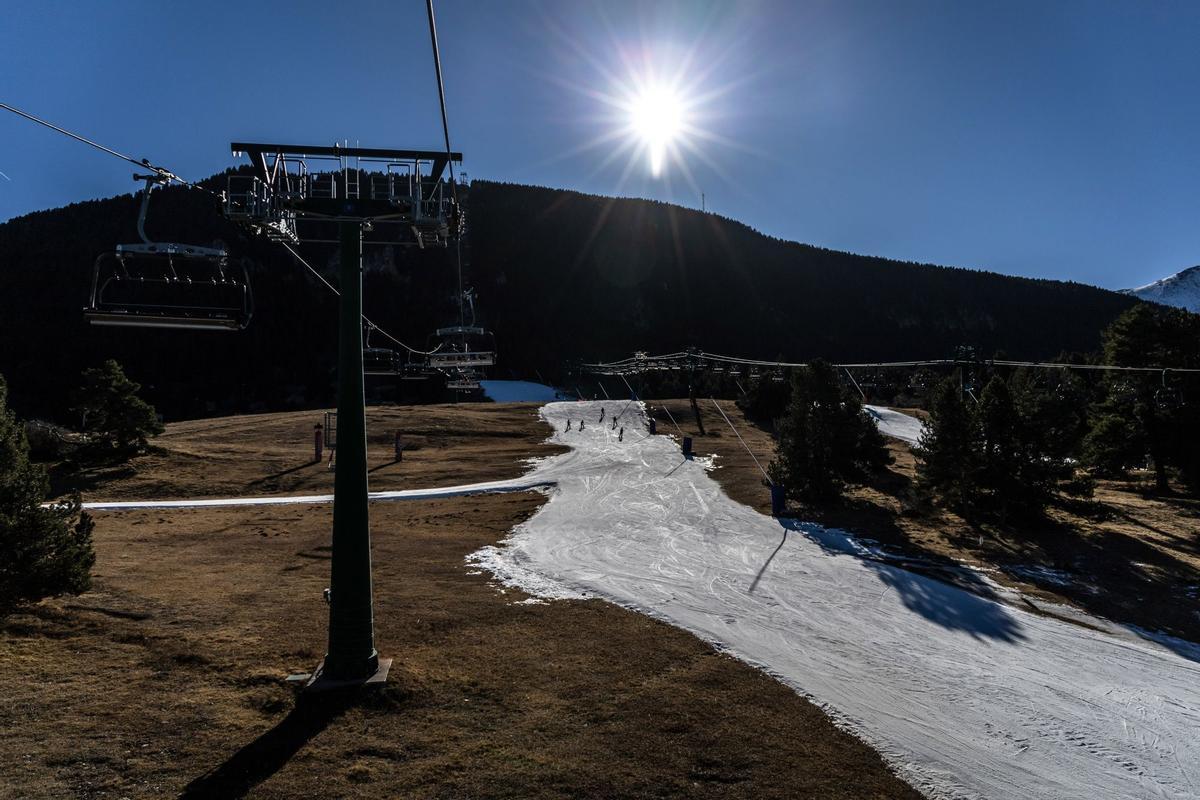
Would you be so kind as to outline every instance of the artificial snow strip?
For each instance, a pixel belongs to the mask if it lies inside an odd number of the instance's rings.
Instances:
[[[873,744],[904,778],[931,798],[1087,800],[1200,797],[1200,647],[1096,620],[1098,630],[1023,611],[995,600],[985,579],[974,593],[860,555],[849,534],[802,522],[769,518],[728,498],[699,461],[685,460],[672,437],[644,435],[645,413],[636,407],[624,414],[624,442],[606,425],[594,424],[606,402],[547,404],[540,413],[571,452],[543,460],[527,477],[558,484],[547,503],[499,546],[485,548],[469,558],[504,582],[542,598],[601,597],[672,623],[767,671],[825,708],[837,723]]]
[[[234,498],[199,498],[176,500],[154,500],[86,502],[81,506],[88,510],[110,511],[117,510],[281,505],[331,503],[335,496],[331,494],[286,496],[257,496]],[[372,492],[367,496],[374,501],[423,500],[480,494],[517,492],[553,486],[553,481],[538,478],[524,477],[517,479],[421,489]]]

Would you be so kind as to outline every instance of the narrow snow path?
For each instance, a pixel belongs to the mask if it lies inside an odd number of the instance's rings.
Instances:
[[[899,439],[913,445],[917,444],[922,433],[924,425],[920,419],[885,407],[868,405],[863,407],[875,421],[878,428],[885,435]]]
[[[553,441],[570,446],[572,452],[544,460],[530,476],[558,483],[548,503],[498,547],[483,548],[470,558],[505,581],[547,598],[598,595],[674,623],[770,672],[826,707],[836,720],[874,745],[914,786],[933,797],[1081,800],[1200,797],[1200,665],[1153,642],[1124,638],[1028,613],[899,568],[854,557],[846,535],[801,522],[773,520],[727,498],[700,461],[685,461],[672,438],[645,435],[643,412],[635,405],[624,414],[625,440],[598,419],[602,405],[612,411],[619,402],[548,404],[541,414],[555,429]]]
[[[86,502],[81,505],[87,510],[114,510],[279,505],[330,503],[334,499],[332,494],[284,496],[257,496],[233,498],[202,498],[175,500],[118,501]],[[369,492],[369,499],[382,501],[397,500],[421,500],[489,493],[516,492],[552,486],[554,481],[532,476],[515,479],[422,489]]]

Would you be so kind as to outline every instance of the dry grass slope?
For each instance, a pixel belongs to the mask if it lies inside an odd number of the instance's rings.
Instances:
[[[463,565],[467,553],[501,539],[544,500],[530,493],[373,505],[378,646],[395,660],[390,687],[359,702],[298,706],[282,676],[311,669],[323,653],[330,511],[328,505],[104,513],[98,517],[96,590],[78,598],[49,601],[0,622],[0,798],[322,797],[507,798],[917,798],[865,744],[836,729],[817,708],[770,678],[672,627],[599,601],[528,604],[520,593],[500,591]],[[90,476],[89,499],[324,491],[332,482],[323,465],[307,464],[315,414],[280,414],[179,423],[125,477]],[[369,413],[373,488],[401,488],[501,478],[522,473],[522,459],[552,453],[532,405],[374,409]],[[420,448],[389,466],[392,431],[398,427]]]

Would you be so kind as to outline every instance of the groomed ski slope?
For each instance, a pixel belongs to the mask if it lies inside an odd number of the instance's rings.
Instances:
[[[505,582],[546,598],[600,596],[676,624],[774,674],[827,709],[836,721],[874,745],[902,776],[930,797],[1080,800],[1200,797],[1200,665],[1147,640],[1128,639],[1028,613],[898,568],[851,555],[848,536],[813,525],[769,518],[730,500],[707,473],[705,461],[685,461],[672,438],[645,435],[643,411],[635,404],[624,412],[625,440],[598,419],[602,405],[611,414],[625,404],[614,402],[547,404],[541,415],[557,430],[551,440],[572,447],[571,452],[544,460],[529,477],[556,482],[548,503],[499,547],[484,548],[470,558]]]
[[[912,416],[883,407],[866,405],[864,409],[875,421],[878,428],[884,434],[901,440],[911,445],[917,444],[924,428],[922,421]]]

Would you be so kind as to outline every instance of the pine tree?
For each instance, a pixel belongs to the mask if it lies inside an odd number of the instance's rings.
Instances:
[[[7,407],[7,384],[0,377],[0,613],[19,603],[62,593],[78,594],[90,588],[90,569],[94,562],[91,539],[93,523],[89,515],[82,511],[78,494],[65,503],[42,507],[49,485],[45,470],[30,461],[24,429]]]
[[[968,515],[976,508],[979,498],[979,475],[981,467],[981,435],[977,420],[962,398],[958,376],[951,376],[937,385],[933,390],[929,407],[929,416],[918,444],[914,451],[917,461],[918,491],[927,496],[937,496],[951,508]]]
[[[762,423],[772,423],[786,412],[792,389],[790,382],[762,379],[751,382],[745,394],[737,400],[737,405],[749,419]]]
[[[993,376],[982,392],[975,414],[978,421],[980,452],[980,462],[977,480],[983,506],[1005,518],[1022,493],[1024,479],[1030,477],[1024,473],[1026,457],[1020,421],[1008,384],[999,376]]]
[[[1169,382],[1169,368],[1200,368],[1200,316],[1182,310],[1141,303],[1123,314],[1105,332],[1105,360],[1115,365],[1153,368],[1164,372],[1118,373],[1107,376],[1105,398],[1095,406],[1093,424],[1084,449],[1087,460],[1103,474],[1118,475],[1148,459],[1154,467],[1157,490],[1168,491],[1171,468],[1178,468],[1185,483],[1192,492],[1200,490],[1195,440],[1196,415],[1200,412],[1200,399],[1186,394]]]
[[[1139,412],[1138,387],[1125,375],[1106,378],[1106,396],[1094,407],[1091,428],[1084,442],[1084,459],[1100,476],[1113,478],[1123,476],[1130,467],[1137,466],[1145,461],[1148,448],[1144,426],[1138,421],[1144,414]]]
[[[841,495],[847,483],[860,482],[892,461],[881,436],[872,420],[864,414],[859,398],[841,387],[833,367],[822,361],[816,361],[794,374],[791,395],[786,414],[780,422],[776,457],[769,469],[773,481],[783,485],[790,497],[808,501],[830,501]]]
[[[162,432],[163,428],[156,415],[154,408],[137,396],[141,386],[128,378],[115,360],[109,359],[99,367],[88,369],[83,374],[83,384],[78,393],[77,412],[81,418],[82,430],[93,435],[100,453],[125,457],[146,448],[148,438]]]

